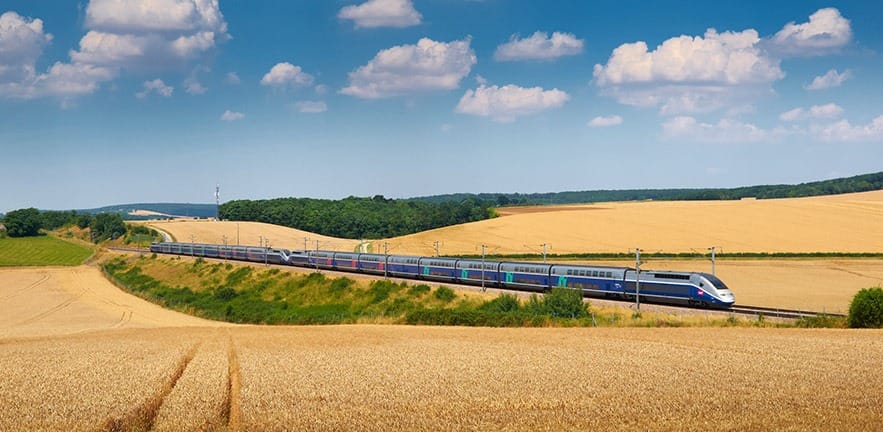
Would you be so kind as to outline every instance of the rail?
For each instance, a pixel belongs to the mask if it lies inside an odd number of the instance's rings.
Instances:
[[[726,311],[740,314],[791,319],[795,319],[821,316],[840,317],[845,317],[846,315],[842,314],[822,312],[786,309],[752,306],[734,305]]]

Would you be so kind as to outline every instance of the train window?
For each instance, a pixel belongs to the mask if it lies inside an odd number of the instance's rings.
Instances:
[[[572,275],[572,270],[568,269],[566,273],[568,275]]]
[[[597,271],[593,271],[593,277],[597,277],[599,276],[599,272]]]
[[[607,272],[606,275],[606,277],[611,278],[613,277],[612,272]]]

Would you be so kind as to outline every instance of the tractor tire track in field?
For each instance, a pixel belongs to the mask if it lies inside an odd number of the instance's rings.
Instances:
[[[227,430],[231,432],[237,432],[241,430],[241,407],[240,400],[241,382],[240,367],[235,345],[232,336],[230,334],[228,349],[228,380],[225,409],[222,416],[226,419],[227,425]]]
[[[25,287],[3,296],[0,296],[0,300],[3,300],[15,297],[28,291],[48,281],[52,276],[48,273],[42,273],[40,279],[32,283]]]
[[[152,429],[158,412],[166,398],[172,391],[194,357],[202,342],[198,342],[191,347],[180,359],[177,367],[168,381],[159,390],[155,395],[136,407],[122,418],[112,418],[106,421],[102,430],[113,432],[136,431],[148,431]]]

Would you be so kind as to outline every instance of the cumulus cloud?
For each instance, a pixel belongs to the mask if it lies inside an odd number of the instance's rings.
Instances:
[[[302,113],[321,113],[327,111],[327,104],[323,101],[297,101],[294,105],[297,110]]]
[[[772,83],[786,76],[780,66],[783,55],[819,55],[844,46],[851,38],[850,24],[835,8],[819,9],[811,16],[809,22],[801,24],[790,23],[774,36],[762,38],[755,29],[720,32],[711,28],[701,36],[681,36],[668,39],[652,50],[642,41],[623,44],[614,49],[606,64],[596,64],[593,71],[594,81],[603,94],[613,97],[622,104],[645,107],[658,107],[661,113],[666,115],[705,112],[741,106],[750,106],[756,99],[772,93]]]
[[[766,141],[777,137],[786,131],[779,129],[770,131],[759,128],[752,124],[730,119],[721,119],[715,124],[700,122],[696,118],[688,116],[677,116],[662,123],[664,137],[682,139],[699,142],[720,143],[742,143]]]
[[[812,82],[803,88],[810,90],[818,90],[841,86],[844,81],[852,77],[852,73],[849,69],[841,73],[834,69],[832,69],[823,75],[815,77]]]
[[[79,49],[70,53],[71,59],[75,62],[122,68],[153,68],[171,66],[195,58],[231,37],[227,34],[227,25],[220,11],[217,0],[142,0],[138,1],[118,0],[91,0],[86,9],[86,26],[90,31],[80,40]]]
[[[211,70],[208,68],[203,66],[199,66],[195,68],[185,80],[184,83],[184,88],[186,93],[193,95],[200,95],[206,93],[208,89],[200,82],[199,78],[199,74],[203,72],[208,72]]]
[[[588,122],[588,126],[593,127],[608,127],[617,125],[622,124],[623,120],[621,116],[617,115],[610,116],[599,116],[594,118]]]
[[[294,87],[307,86],[312,84],[314,79],[312,75],[305,73],[300,66],[295,66],[290,63],[285,62],[274,65],[269,72],[265,74],[261,80],[261,84],[266,86],[279,87],[291,86]]]
[[[832,52],[848,44],[852,37],[852,33],[850,21],[842,16],[837,8],[823,8],[810,15],[808,22],[797,24],[793,22],[788,23],[770,39],[774,48],[779,50],[786,54],[797,55],[819,55]]]
[[[538,31],[528,38],[520,39],[516,35],[510,36],[510,41],[497,47],[493,59],[500,61],[531,60],[544,60],[553,59],[564,56],[579,54],[583,50],[584,41],[576,38],[573,34],[556,32],[550,37],[544,32]]]
[[[793,109],[780,114],[779,119],[787,122],[791,122],[809,119],[831,119],[840,117],[844,112],[843,108],[838,105],[833,103],[822,105],[816,105],[812,106],[808,109],[798,108]]]
[[[43,32],[43,21],[39,18],[33,19],[20,16],[16,12],[11,11],[0,14],[0,84],[18,82],[35,76],[35,65],[37,58],[42,54],[43,48],[52,41],[53,35]]]
[[[814,137],[823,141],[838,142],[863,141],[878,140],[883,139],[883,114],[872,120],[871,122],[865,125],[852,125],[849,121],[844,119],[834,123],[826,124],[815,124],[810,126],[810,131]]]
[[[34,68],[36,58],[42,53],[42,49],[51,39],[51,35],[43,33],[42,21],[38,19],[25,19],[12,12],[4,13],[0,18],[0,96],[21,98],[56,97],[64,99],[94,92],[102,82],[113,80],[124,70],[152,71],[181,67],[182,63],[197,60],[220,42],[228,40],[227,25],[220,11],[217,0],[91,0],[85,8],[86,34],[81,38],[77,49],[69,51],[70,62],[57,62],[44,73],[38,73]],[[200,83],[185,86],[190,91],[200,92]]]
[[[611,95],[623,104],[646,107],[660,107],[665,114],[711,111],[732,104],[750,94],[762,93],[774,81],[784,77],[784,72],[780,69],[778,60],[766,56],[758,46],[760,39],[755,30],[719,33],[710,28],[703,36],[682,36],[668,39],[651,51],[643,41],[621,45],[615,49],[605,65],[596,64],[593,73],[597,85],[607,94]]]
[[[220,120],[225,121],[236,121],[245,118],[245,115],[242,113],[229,110],[225,110],[225,112],[221,115]]]
[[[461,80],[470,73],[471,68],[477,61],[475,53],[470,47],[471,39],[448,42],[439,42],[426,38],[421,38],[416,45],[400,45],[380,51],[369,63],[349,73],[349,86],[341,89],[340,93],[361,98],[384,98],[422,91],[449,90],[457,88]]]
[[[354,21],[356,28],[393,27],[407,27],[417,25],[421,23],[422,15],[414,9],[411,0],[370,0],[359,5],[352,5],[343,7],[338,14],[338,18],[342,19],[346,19]]]
[[[143,91],[136,93],[136,97],[142,99],[146,97],[151,93],[155,93],[163,97],[171,97],[174,90],[174,88],[165,84],[161,79],[156,79],[149,81],[145,81],[143,84]]]
[[[507,85],[502,87],[481,85],[476,90],[467,90],[460,100],[455,110],[459,113],[481,116],[488,116],[499,122],[513,122],[516,117],[534,114],[549,109],[561,107],[570,98],[568,94],[557,89],[545,90],[540,87],[525,88],[514,85]]]

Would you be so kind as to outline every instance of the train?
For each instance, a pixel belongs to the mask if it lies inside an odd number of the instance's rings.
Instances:
[[[153,242],[150,251],[157,253],[237,260],[367,274],[457,284],[479,285],[504,289],[542,293],[558,287],[580,290],[585,297],[629,300],[634,301],[637,294],[643,302],[706,308],[727,309],[735,303],[735,297],[726,284],[714,275],[700,272],[662,271],[638,271],[629,267],[602,266],[470,259],[447,257],[433,257],[311,250],[292,250],[277,248],[172,242]]]

